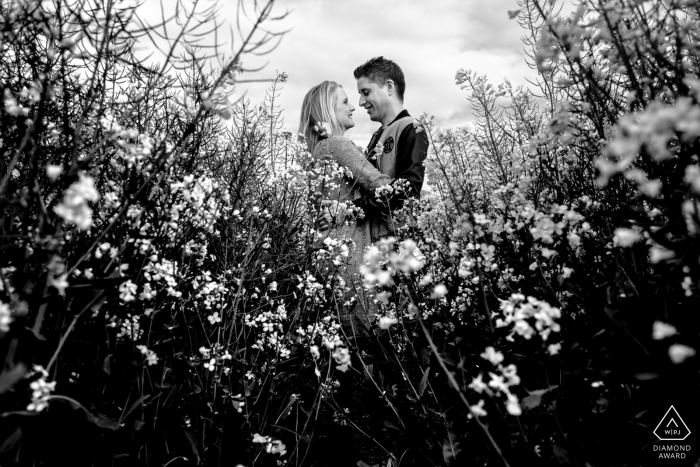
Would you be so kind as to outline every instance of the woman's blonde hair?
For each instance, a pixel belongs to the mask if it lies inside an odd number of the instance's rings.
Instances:
[[[314,126],[320,123],[325,123],[329,124],[333,134],[339,134],[342,132],[335,117],[335,92],[340,85],[333,81],[325,81],[315,86],[305,95],[302,106],[299,133],[304,135],[309,152],[313,153],[319,141],[319,134],[313,130]]]

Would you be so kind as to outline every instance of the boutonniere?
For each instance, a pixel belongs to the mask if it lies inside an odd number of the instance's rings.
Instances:
[[[384,145],[380,143],[377,143],[370,154],[370,160],[376,160],[379,155],[383,154],[384,150]]]
[[[317,133],[320,139],[329,138],[332,134],[331,128],[329,123],[324,122],[319,122],[313,126],[312,130]]]

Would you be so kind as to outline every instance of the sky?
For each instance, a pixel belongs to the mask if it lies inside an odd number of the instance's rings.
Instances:
[[[454,127],[464,125],[473,118],[464,92],[455,83],[455,74],[459,68],[470,69],[487,76],[495,86],[507,77],[515,86],[526,83],[526,78],[535,78],[536,72],[528,68],[525,62],[521,36],[525,34],[516,21],[509,19],[508,11],[519,8],[514,0],[278,0],[272,13],[277,15],[290,11],[285,19],[268,26],[273,31],[289,30],[275,50],[263,57],[247,56],[242,60],[245,68],[265,67],[259,72],[241,74],[241,79],[272,79],[278,70],[287,73],[289,77],[278,100],[283,111],[284,128],[296,132],[304,95],[313,86],[325,80],[335,81],[342,85],[356,109],[353,115],[356,126],[345,135],[365,146],[371,135],[380,125],[370,120],[364,109],[360,108],[353,70],[370,58],[381,55],[394,61],[402,68],[406,80],[405,107],[414,117],[423,112],[434,115],[438,127]],[[244,93],[254,103],[262,102],[268,82],[238,84],[237,95]],[[216,16],[224,31],[235,24],[235,6],[224,6]],[[159,0],[145,0],[148,7]],[[236,5],[233,0],[224,5]]]

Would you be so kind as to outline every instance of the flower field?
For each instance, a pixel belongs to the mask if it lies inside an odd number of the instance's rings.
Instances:
[[[147,466],[518,466],[648,466],[657,460],[655,428],[672,404],[693,433],[698,411],[700,320],[700,6],[692,0],[586,0],[568,17],[546,0],[519,0],[520,9],[508,13],[522,25],[527,62],[538,71],[539,80],[526,89],[460,69],[455,76],[476,119],[469,127],[442,129],[425,113],[419,120],[431,143],[426,166],[431,188],[393,214],[403,228],[367,249],[361,279],[344,281],[352,241],[320,231],[314,220],[329,203],[320,193],[348,175],[344,168],[311,157],[297,135],[284,129],[276,101],[288,76],[279,71],[262,103],[230,99],[245,83],[244,57],[264,50],[276,40],[274,1],[240,2],[240,40],[216,73],[201,65],[216,53],[196,45],[200,33],[216,16],[216,6],[180,1],[177,22],[146,27],[130,3],[111,0],[0,0],[0,357],[0,465]],[[378,313],[367,340],[354,340],[339,320],[358,290],[370,297]],[[162,59],[147,63],[136,45],[151,40]],[[689,435],[683,461],[697,466],[700,450]],[[344,221],[350,224],[357,214],[349,206]]]

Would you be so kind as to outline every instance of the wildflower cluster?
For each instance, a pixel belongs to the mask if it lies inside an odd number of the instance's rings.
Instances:
[[[502,364],[505,356],[489,345],[481,355],[482,358],[490,362],[496,369],[497,373],[489,372],[490,379],[487,383],[483,381],[483,375],[479,374],[469,385],[469,388],[480,394],[487,394],[491,396],[502,394],[506,399],[506,408],[509,414],[515,416],[521,415],[522,411],[517,397],[511,392],[510,387],[520,385],[520,379],[517,374],[517,368],[512,363],[504,367]],[[482,399],[475,405],[471,406],[471,413],[478,416],[486,416],[487,414],[484,408],[484,400]]]
[[[508,339],[512,341],[515,333],[527,339],[531,339],[536,333],[539,334],[543,341],[546,341],[552,332],[560,332],[560,325],[555,321],[561,317],[561,312],[558,308],[552,307],[547,303],[536,299],[532,297],[526,297],[521,294],[514,294],[507,300],[501,300],[500,309],[504,318],[498,318],[495,324],[499,327],[503,327],[512,326]],[[557,344],[553,344],[548,347],[550,354],[555,354],[561,346]],[[534,322],[534,328],[531,324],[530,321]]]
[[[313,131],[318,134],[319,138],[329,138],[332,134],[331,127],[329,123],[323,122],[317,122],[312,128]]]
[[[29,385],[32,392],[32,402],[27,406],[26,410],[40,412],[44,410],[48,405],[51,394],[55,391],[56,385],[56,381],[48,382],[46,381],[49,376],[48,372],[43,367],[38,365],[34,365],[33,371],[26,376],[28,378],[38,377],[33,380]]]

